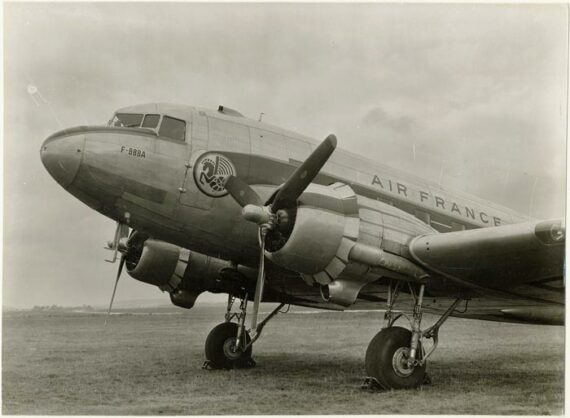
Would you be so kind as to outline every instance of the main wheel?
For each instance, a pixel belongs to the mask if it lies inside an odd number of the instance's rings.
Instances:
[[[426,363],[420,366],[409,366],[407,362],[409,355],[412,332],[401,327],[389,327],[381,330],[371,341],[367,349],[365,360],[365,367],[368,375],[377,379],[381,385],[388,389],[400,389],[413,388],[420,385],[424,382],[426,371]],[[421,343],[418,346],[418,356],[422,355]]]
[[[237,323],[225,322],[214,327],[207,337],[205,345],[205,353],[207,360],[209,360],[215,368],[221,368],[228,369],[236,367],[246,366],[251,363],[252,345],[244,352],[235,349],[238,327]],[[246,331],[244,336],[247,344],[251,341],[249,334]]]

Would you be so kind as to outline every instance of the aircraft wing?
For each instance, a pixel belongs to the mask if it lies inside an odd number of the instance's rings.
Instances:
[[[562,277],[564,268],[565,234],[565,227],[562,219],[557,219],[471,230],[460,231],[441,234],[427,234],[416,237],[410,243],[410,250],[412,257],[427,270],[438,273],[448,278],[465,285],[490,289],[508,289],[526,283],[544,281]]]

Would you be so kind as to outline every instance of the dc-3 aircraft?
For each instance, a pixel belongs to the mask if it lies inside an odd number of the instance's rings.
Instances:
[[[172,303],[183,308],[192,308],[200,292],[228,293],[225,321],[213,329],[206,339],[205,354],[211,368],[252,367],[252,344],[259,338],[266,323],[288,304],[335,310],[364,307],[385,308],[384,326],[368,345],[365,360],[366,375],[384,388],[410,388],[423,384],[426,378],[426,363],[438,344],[438,330],[450,315],[487,320],[544,324],[563,324],[565,225],[563,219],[535,221],[502,207],[462,193],[447,191],[435,184],[341,150],[336,150],[337,139],[331,134],[320,145],[310,138],[247,118],[236,111],[223,106],[214,111],[182,105],[148,104],[120,108],[106,126],[82,126],[63,130],[48,137],[41,147],[41,160],[52,177],[71,194],[95,210],[117,222],[115,236],[109,247],[120,260],[111,305],[123,266],[131,277],[169,292]],[[260,301],[279,304],[265,319],[258,321]],[[432,327],[422,328],[423,312],[441,315]],[[246,327],[247,304],[252,300],[251,325]],[[381,144],[372,154],[376,160],[383,161]],[[409,321],[409,329],[393,325],[399,319]]]

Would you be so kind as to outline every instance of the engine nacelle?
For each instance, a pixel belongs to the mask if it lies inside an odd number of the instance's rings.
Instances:
[[[386,203],[356,195],[350,186],[340,183],[336,183],[329,186],[311,185],[299,199],[293,227],[288,236],[284,237],[277,234],[267,236],[270,242],[266,254],[269,259],[281,266],[301,273],[308,284],[317,283],[326,287],[326,293],[333,302],[347,306],[355,300],[359,290],[367,283],[379,278],[378,269],[374,270],[371,266],[387,265],[386,258],[395,267],[391,270],[414,274],[416,277],[421,275],[407,258],[408,252],[407,246],[410,239],[421,234],[435,232],[432,228],[413,216]],[[370,259],[370,263],[362,264],[362,250]]]
[[[166,242],[152,239],[147,239],[142,246],[142,252],[131,258],[128,258],[126,264],[128,274],[132,277],[140,281],[157,286],[163,290],[173,289],[177,288],[184,274],[187,265],[189,250],[183,254],[184,250],[177,246]],[[179,271],[176,273],[177,267]]]
[[[172,304],[186,308],[191,308],[200,294],[205,291],[216,293],[222,292],[231,293],[237,293],[239,289],[253,280],[253,287],[255,283],[255,271],[241,266],[238,272],[231,266],[230,262],[187,250],[178,246],[154,239],[146,239],[138,249],[131,252],[127,259],[126,264],[127,271],[130,276],[140,281],[157,286],[162,290],[170,293]]]
[[[314,277],[316,281],[322,284],[327,284],[338,276],[345,266],[342,262],[344,258],[348,263],[348,253],[358,237],[359,229],[358,207],[356,196],[349,186],[338,183],[328,187],[312,184],[300,198],[296,213],[294,226],[284,245],[276,251],[267,251],[267,257],[277,264],[289,269]]]

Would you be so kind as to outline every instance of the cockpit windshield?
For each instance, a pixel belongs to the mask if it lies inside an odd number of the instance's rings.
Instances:
[[[161,136],[163,136],[180,141],[185,141],[185,129],[186,125],[184,121],[166,116],[164,116],[158,133]]]
[[[139,127],[141,124],[143,118],[142,114],[118,113],[117,113],[111,121],[109,126],[124,127]]]
[[[154,114],[147,114],[144,119],[142,126],[144,128],[157,128],[160,120],[160,115]]]
[[[114,127],[144,128],[153,131],[158,136],[167,138],[182,142],[185,142],[186,130],[186,122],[183,120],[164,115],[154,114],[117,113],[116,113],[110,121],[108,125]]]

